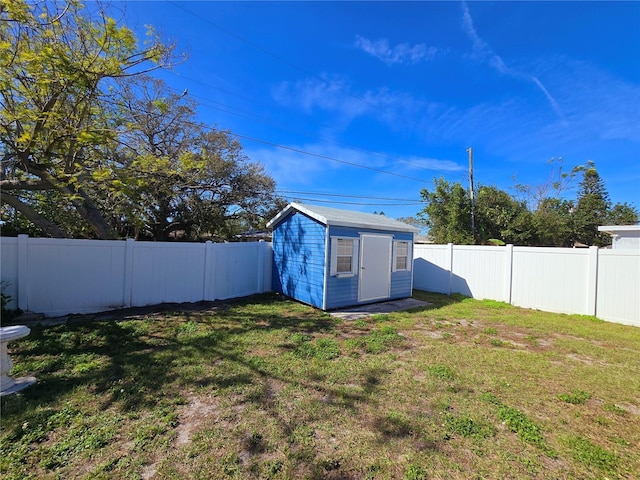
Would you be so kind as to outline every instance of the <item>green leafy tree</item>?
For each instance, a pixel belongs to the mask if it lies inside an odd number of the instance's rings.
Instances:
[[[504,191],[492,186],[481,186],[478,190],[477,196],[475,201],[476,235],[480,243],[488,243],[492,240],[519,245],[526,245],[534,242],[535,234],[532,221],[532,216],[525,203],[517,200]]]
[[[258,226],[273,203],[275,183],[259,164],[250,161],[244,153],[241,145],[230,133],[203,126],[196,121],[194,102],[169,90],[162,81],[142,77],[136,82],[129,82],[121,90],[120,113],[123,126],[117,150],[111,156],[118,160],[93,173],[97,179],[103,178],[112,183],[99,195],[110,203],[104,209],[118,213],[114,220],[122,234],[131,234],[132,228],[135,237],[146,238],[163,241],[179,234],[186,239],[209,237],[226,240],[241,231]]]
[[[419,235],[426,235],[428,232],[428,226],[423,218],[414,217],[413,215],[408,217],[401,217],[397,218],[397,220],[420,229]]]
[[[443,177],[434,181],[434,188],[431,192],[425,188],[421,191],[421,195],[426,207],[417,215],[429,227],[429,233],[435,243],[473,244],[470,216],[470,198],[466,190],[458,183],[449,183]]]
[[[135,35],[126,27],[118,25],[97,3],[91,11],[85,11],[79,2],[73,0],[62,5],[52,2],[29,3],[23,0],[4,0],[0,5],[0,185],[2,202],[26,218],[49,236],[66,237],[72,235],[67,226],[58,221],[58,212],[71,207],[96,238],[108,238],[116,235],[90,192],[94,182],[93,173],[107,161],[102,154],[105,145],[116,141],[116,126],[111,107],[115,80],[137,75],[169,64],[172,47],[164,45],[151,31],[144,47],[139,49]],[[51,210],[36,192],[49,192],[48,198],[54,197],[59,208]]]
[[[603,181],[600,177],[593,162],[589,161],[586,165],[577,167],[567,174],[562,172],[561,164],[553,170],[547,182],[537,188],[518,184],[516,188],[520,195],[525,194],[525,199],[518,199],[493,186],[482,186],[477,189],[474,208],[475,214],[475,241],[481,243],[508,243],[520,245],[570,247],[578,242],[590,245],[604,246],[610,244],[610,235],[598,232],[599,225],[621,225],[638,223],[639,214],[635,207],[626,203],[618,203],[612,206]],[[442,178],[434,182],[435,187],[431,192],[424,188],[421,193],[426,205],[420,215],[427,225],[436,243],[472,243],[470,223],[470,200],[465,189],[458,183],[451,184]],[[579,173],[582,177],[576,201],[560,198],[560,194]]]
[[[140,50],[132,32],[109,17],[99,4],[93,4],[90,12],[74,1],[57,10],[57,3],[44,2],[32,4],[13,0],[1,4],[0,47],[2,97],[0,128],[2,171],[3,231],[20,233],[28,222],[49,236],[108,238],[123,236],[160,240],[181,236],[188,239],[209,238],[228,239],[241,229],[261,225],[273,204],[274,180],[265,173],[262,166],[247,159],[239,142],[228,132],[206,127],[196,122],[196,104],[188,97],[171,92],[161,81],[148,77],[145,73],[170,63],[173,48],[164,45],[150,32],[144,48]]]
[[[617,203],[608,211],[606,223],[608,225],[633,225],[638,223],[640,219],[640,214],[636,208],[625,202],[623,203]]]
[[[575,234],[575,240],[586,245],[592,245],[603,246],[609,243],[608,235],[602,232],[598,232],[598,226],[606,224],[611,203],[604,182],[597,171],[594,162],[590,161],[584,166],[578,167],[577,171],[582,171],[583,177],[580,183],[577,198],[576,207],[573,213],[573,219]]]
[[[536,245],[541,246],[569,247],[573,246],[574,240],[574,231],[572,213],[574,209],[574,205],[573,201],[554,198],[546,198],[541,201],[538,207],[532,214],[533,227],[536,233],[537,237]]]

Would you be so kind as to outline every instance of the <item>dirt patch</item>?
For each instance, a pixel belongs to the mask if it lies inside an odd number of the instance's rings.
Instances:
[[[178,417],[179,424],[176,428],[176,434],[175,444],[179,446],[187,444],[190,440],[195,430],[207,419],[218,414],[218,407],[214,401],[197,397],[191,397],[188,404],[184,406]]]
[[[600,361],[586,355],[572,354],[567,354],[566,357],[572,360],[583,363],[588,365],[605,366],[610,366],[611,364],[606,362]]]
[[[623,409],[634,415],[639,416],[640,416],[640,407],[630,404],[622,404],[618,405],[615,405]]]
[[[443,332],[441,331],[423,330],[419,330],[419,333],[428,337],[435,339],[440,339],[444,338]]]
[[[208,419],[217,416],[219,409],[214,399],[203,398],[192,396],[187,403],[182,409],[178,416],[178,424],[176,428],[176,436],[174,442],[175,446],[179,447],[188,444],[192,437],[194,432]],[[156,475],[158,466],[161,461],[161,459],[151,464],[145,466],[141,474],[141,479],[146,480],[151,479]]]

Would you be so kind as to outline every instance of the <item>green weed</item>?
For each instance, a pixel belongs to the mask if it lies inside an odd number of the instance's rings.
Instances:
[[[454,373],[451,368],[446,365],[435,365],[427,368],[428,372],[434,376],[440,379],[445,380],[453,380],[455,377]]]
[[[607,411],[613,413],[620,416],[623,416],[627,414],[627,412],[625,409],[614,404],[606,404],[602,407]]]
[[[608,471],[614,470],[618,464],[618,457],[614,454],[595,444],[588,439],[578,436],[567,438],[566,442],[571,451],[572,455],[579,461],[585,465],[594,467]]]
[[[427,472],[421,465],[410,464],[407,469],[404,476],[405,480],[427,480]]]
[[[509,429],[514,432],[524,441],[543,449],[548,448],[541,429],[536,423],[531,420],[522,412],[517,409],[503,405],[498,408],[498,416],[500,420],[504,422]]]
[[[387,351],[394,345],[402,341],[403,339],[398,333],[396,329],[390,326],[384,326],[379,329],[373,331],[367,336],[366,341],[365,349],[367,353],[374,353],[372,354],[381,353]]]
[[[580,390],[575,390],[570,393],[560,394],[559,393],[558,397],[562,402],[578,405],[584,404],[588,400],[592,397],[590,394],[584,391]]]
[[[495,428],[485,423],[478,422],[467,416],[460,417],[450,414],[445,414],[445,423],[450,433],[459,435],[464,437],[485,438],[493,436],[495,433]]]
[[[336,341],[330,338],[320,338],[314,341],[309,340],[303,341],[299,344],[295,351],[296,355],[302,358],[313,358],[321,360],[330,360],[340,356],[340,349]]]

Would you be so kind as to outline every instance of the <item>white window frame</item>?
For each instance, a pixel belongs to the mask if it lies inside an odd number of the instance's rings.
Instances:
[[[332,236],[331,239],[330,273],[331,276],[335,276],[340,278],[345,277],[351,277],[357,275],[358,270],[359,250],[359,239],[354,237]],[[347,272],[337,272],[338,256],[338,245],[339,241],[350,241],[352,246],[351,253],[351,270]]]
[[[412,242],[409,240],[394,240],[393,245],[393,255],[392,272],[401,271],[412,271]],[[398,268],[397,266],[398,258],[401,258],[398,254],[400,249],[398,248],[401,243],[407,244],[406,268]]]

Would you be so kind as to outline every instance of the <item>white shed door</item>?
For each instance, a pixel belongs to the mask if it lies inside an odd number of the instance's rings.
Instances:
[[[388,236],[367,234],[361,234],[359,290],[359,301],[365,301],[383,299],[389,298],[390,294],[391,261],[392,245],[392,236]]]

